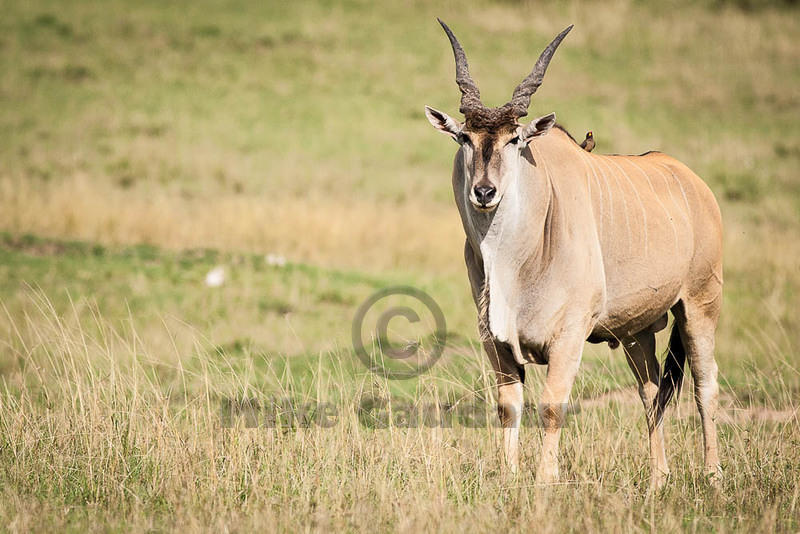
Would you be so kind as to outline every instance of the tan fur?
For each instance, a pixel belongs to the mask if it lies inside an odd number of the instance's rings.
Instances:
[[[467,121],[462,125],[441,111],[426,107],[426,115],[433,126],[461,145],[454,162],[453,189],[466,236],[465,259],[485,349],[495,370],[498,387],[498,412],[503,426],[505,457],[512,470],[517,470],[519,422],[523,405],[522,384],[525,363],[534,362],[549,365],[539,408],[544,432],[537,479],[546,483],[558,480],[558,444],[570,391],[580,363],[584,340],[608,342],[614,348],[621,340],[629,364],[636,377],[647,415],[653,487],[663,483],[668,472],[661,425],[663,410],[683,376],[684,357],[688,357],[704,433],[706,472],[718,479],[720,473],[714,420],[718,397],[717,368],[713,355],[715,330],[721,306],[722,274],[721,218],[715,199],[706,185],[683,164],[658,152],[639,156],[600,156],[585,151],[563,129],[555,128],[555,114],[548,114],[523,125],[517,119],[526,115],[531,96],[540,85],[554,52],[572,26],[561,32],[541,54],[531,74],[515,89],[511,103],[490,110],[481,103],[479,89],[470,76],[465,52],[451,30],[440,20],[454,51],[457,83],[462,93],[461,108]],[[676,318],[662,380],[655,354],[655,332],[665,327],[669,309]]]
[[[507,460],[515,470],[518,454],[516,426],[522,409],[521,390],[513,385],[523,380],[522,364],[530,361],[549,364],[540,406],[544,431],[542,455],[537,473],[538,481],[551,482],[558,479],[557,449],[566,403],[579,365],[584,340],[605,341],[621,340],[647,411],[653,486],[663,483],[668,472],[660,419],[652,416],[660,379],[653,332],[664,327],[667,312],[672,309],[695,382],[695,395],[703,423],[707,473],[719,476],[719,464],[714,416],[718,391],[713,353],[714,333],[721,303],[722,274],[721,217],[712,192],[689,168],[672,158],[656,152],[641,156],[608,156],[588,153],[557,127],[533,139],[518,154],[505,143],[515,134],[466,130],[457,133],[471,137],[456,154],[453,176],[454,193],[466,234],[465,258],[480,320],[482,337],[491,336],[484,344],[498,376],[498,396]],[[476,209],[468,195],[476,183],[492,183],[503,198],[491,213]],[[511,328],[515,335],[498,341]]]

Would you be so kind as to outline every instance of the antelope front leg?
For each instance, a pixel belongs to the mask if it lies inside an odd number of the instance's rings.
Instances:
[[[542,452],[536,476],[537,483],[552,483],[558,481],[559,475],[558,450],[560,435],[565,419],[570,392],[581,360],[583,339],[578,337],[577,340],[567,340],[555,343],[549,352],[549,360],[547,373],[539,407],[540,417],[543,430]]]
[[[519,430],[523,406],[523,393],[524,367],[517,365],[508,346],[504,344],[491,341],[486,341],[484,347],[495,371],[498,391],[498,414],[503,430],[503,443],[505,464],[513,474],[518,471],[519,456]]]

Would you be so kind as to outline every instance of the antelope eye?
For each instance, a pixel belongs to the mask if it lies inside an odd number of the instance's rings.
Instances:
[[[515,136],[507,142],[507,145],[513,144],[517,144],[521,141],[520,140],[519,136]]]
[[[461,144],[466,144],[471,145],[471,141],[469,137],[465,134],[463,133],[459,133],[457,139],[457,141]]]

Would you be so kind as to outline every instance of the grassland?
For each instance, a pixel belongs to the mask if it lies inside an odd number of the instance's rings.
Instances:
[[[800,27],[797,8],[661,2],[443,4],[159,2],[35,2],[0,2],[0,316],[0,523],[10,530],[213,530],[432,529],[654,530],[658,529],[796,531],[800,528],[800,378],[798,305],[800,301],[800,65]],[[503,103],[550,36],[571,22],[576,24],[533,102],[534,111],[553,112],[576,136],[593,129],[601,152],[637,153],[656,148],[676,156],[705,178],[721,203],[726,231],[725,306],[717,340],[724,401],[720,419],[725,481],[720,489],[709,488],[701,476],[701,438],[689,393],[669,415],[667,428],[672,479],[663,493],[648,495],[644,418],[621,353],[588,346],[562,448],[563,486],[537,488],[530,468],[510,479],[500,471],[497,432],[488,425],[470,425],[458,410],[451,428],[410,425],[408,407],[491,406],[493,380],[479,349],[461,254],[462,235],[448,184],[453,145],[433,132],[421,112],[424,104],[456,112],[452,57],[434,17],[440,16],[457,29],[487,103]],[[358,304],[377,289],[398,284],[418,286],[435,298],[446,314],[450,336],[443,359],[431,372],[415,380],[388,382],[365,371],[351,351],[350,323]],[[262,407],[279,398],[310,409],[305,416],[251,429],[242,419],[225,429],[222,406],[229,399],[253,399]],[[366,399],[389,399],[398,412],[385,430],[358,410]],[[523,430],[523,466],[534,467],[540,443],[534,418]],[[220,288],[205,287],[206,272],[223,265],[228,277]],[[531,370],[527,396],[535,400],[543,370]],[[321,426],[312,408],[325,405],[333,425]],[[267,253],[289,258],[283,267],[264,261]]]

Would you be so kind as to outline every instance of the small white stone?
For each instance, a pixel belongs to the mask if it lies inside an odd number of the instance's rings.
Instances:
[[[208,272],[205,278],[205,284],[209,287],[220,287],[225,281],[226,275],[225,270],[223,266],[218,266]]]
[[[265,260],[268,265],[281,267],[286,265],[287,261],[285,257],[281,255],[275,254],[270,253],[265,256]]]

